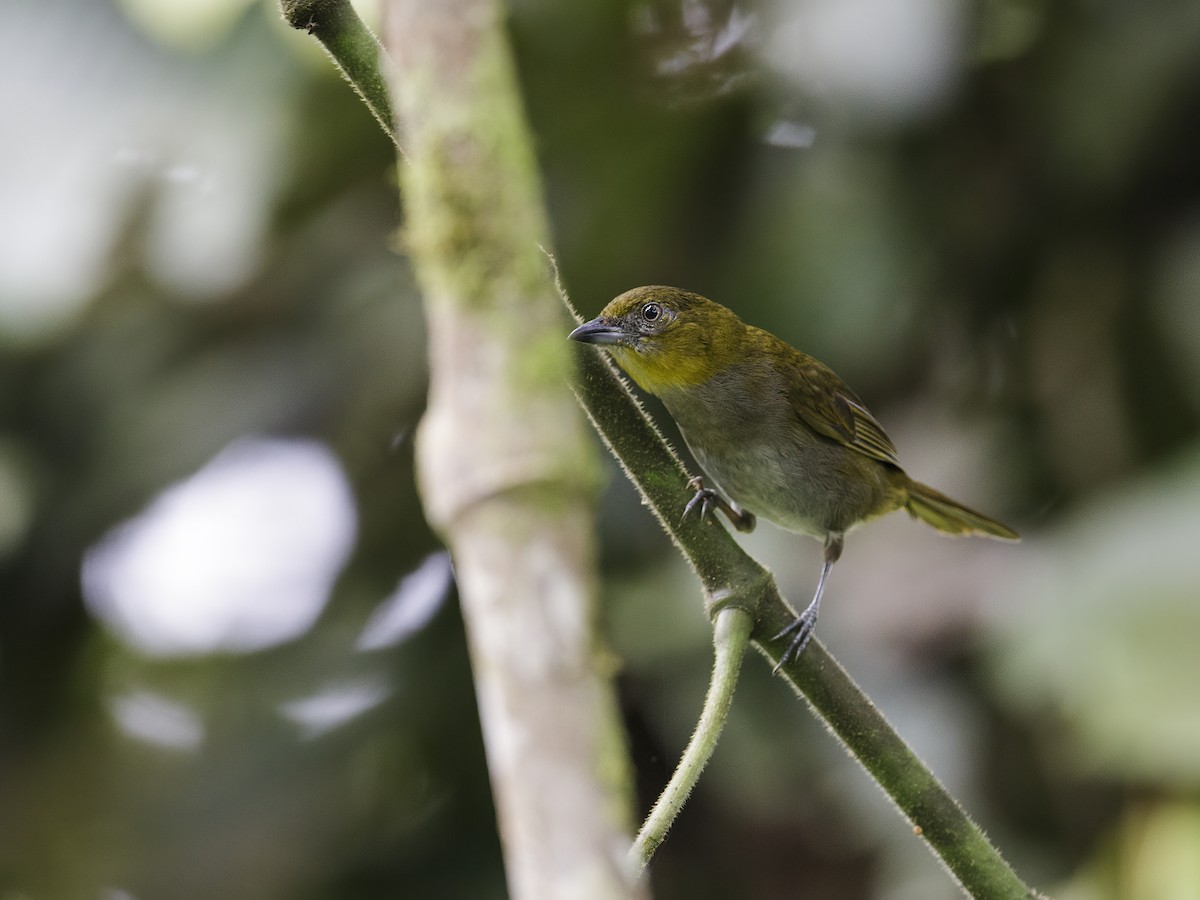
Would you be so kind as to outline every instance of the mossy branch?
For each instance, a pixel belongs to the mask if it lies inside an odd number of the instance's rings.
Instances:
[[[780,659],[787,642],[767,639],[793,620],[794,615],[778,591],[771,574],[748,556],[723,528],[680,516],[692,493],[687,487],[688,473],[608,359],[590,347],[579,347],[576,395],[600,435],[700,579],[710,616],[717,620],[724,609],[742,609],[754,624],[751,638],[756,648],[774,664]],[[813,640],[801,657],[782,669],[781,674],[883,789],[964,890],[972,897],[1005,900],[1040,896],[1023,883],[983,833],[894,730],[818,640]],[[281,0],[289,21],[318,37],[392,137],[391,115],[376,112],[379,97],[386,97],[386,82],[379,73],[377,43],[364,26],[346,22],[347,0]]]
[[[594,506],[599,484],[596,448],[567,384],[573,361],[563,336],[567,321],[537,249],[548,233],[532,145],[524,118],[500,0],[387,0],[382,29],[391,64],[387,86],[407,152],[398,177],[405,214],[404,241],[425,308],[430,382],[426,407],[414,440],[417,481],[425,516],[452,552],[509,888],[513,900],[572,897],[582,900],[638,900],[648,895],[623,858],[632,825],[633,779],[611,673],[596,638]],[[344,2],[310,3],[311,30],[337,59],[349,47],[353,55],[341,66],[348,75],[377,63],[378,49]],[[374,79],[361,93],[380,99]]]

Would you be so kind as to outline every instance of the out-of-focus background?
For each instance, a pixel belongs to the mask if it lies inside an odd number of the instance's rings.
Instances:
[[[0,16],[0,790],[0,899],[11,900],[198,898],[500,898],[506,891],[450,564],[420,516],[410,444],[426,386],[422,313],[401,246],[392,147],[310,38],[284,28],[273,3],[253,0],[13,0]],[[708,294],[834,366],[873,407],[912,473],[1023,531],[1021,545],[945,539],[897,514],[853,535],[830,585],[819,634],[1030,881],[1066,900],[1200,897],[1200,4],[1031,0],[524,1],[512,3],[512,33],[564,279],[584,314],[638,283],[672,283]],[[748,661],[730,725],[708,772],[653,867],[657,898],[952,898],[956,889],[865,776],[757,658]],[[615,469],[601,508],[605,630],[623,665],[620,681],[643,808],[666,779],[698,711],[710,662],[709,631],[692,578]],[[818,545],[764,526],[743,541],[800,604],[814,587]]]

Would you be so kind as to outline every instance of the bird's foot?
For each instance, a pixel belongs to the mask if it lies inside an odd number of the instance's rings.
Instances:
[[[817,617],[815,611],[811,607],[804,610],[791,624],[774,636],[771,640],[778,640],[789,635],[793,635],[791,642],[772,671],[776,674],[791,661],[799,657],[806,647],[814,633]]]
[[[725,502],[716,491],[705,487],[702,476],[694,476],[688,481],[687,486],[696,492],[685,507],[682,518],[686,519],[698,506],[701,521],[711,521],[715,510],[720,509]]]
[[[720,510],[738,531],[749,532],[755,528],[756,518],[753,514],[727,501],[714,490],[705,487],[702,476],[695,476],[688,480],[688,487],[696,492],[685,507],[681,519],[686,519],[691,512],[698,507],[701,521],[712,521],[716,510]]]

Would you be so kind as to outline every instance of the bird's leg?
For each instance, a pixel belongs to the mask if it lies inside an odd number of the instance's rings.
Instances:
[[[773,641],[789,635],[794,635],[788,647],[773,670],[775,674],[784,666],[802,653],[814,633],[822,597],[827,579],[834,564],[841,555],[844,543],[842,534],[831,534],[826,537],[824,548],[824,562],[814,597],[803,611],[790,625],[774,636]]]
[[[701,520],[711,519],[715,510],[721,511],[738,531],[751,532],[755,528],[756,520],[754,514],[726,500],[715,491],[705,486],[702,476],[695,476],[688,481],[688,486],[697,492],[684,508],[683,518],[686,518],[698,505],[700,513]]]

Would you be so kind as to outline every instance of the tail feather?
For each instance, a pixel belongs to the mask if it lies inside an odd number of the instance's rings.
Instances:
[[[940,531],[954,535],[981,535],[1015,541],[1020,539],[1016,532],[1002,524],[955,501],[927,485],[912,480],[908,487],[908,495],[905,507],[914,518],[919,518]]]

